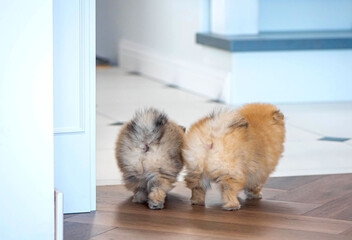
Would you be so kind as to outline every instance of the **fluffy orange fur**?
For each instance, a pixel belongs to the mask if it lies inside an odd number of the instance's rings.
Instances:
[[[185,178],[186,184],[192,191],[191,204],[204,205],[206,191],[212,180],[220,185],[222,193],[223,208],[227,210],[236,210],[240,208],[240,204],[237,198],[238,192],[244,188],[247,198],[254,199],[260,199],[262,187],[269,175],[275,168],[284,150],[283,146],[285,135],[284,115],[274,106],[269,104],[247,104],[235,111],[229,110],[220,111],[204,118],[192,125],[186,135],[184,144],[183,153],[187,174]]]

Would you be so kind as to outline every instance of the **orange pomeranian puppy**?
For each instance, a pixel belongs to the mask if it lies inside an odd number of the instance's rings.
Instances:
[[[238,192],[244,188],[247,198],[252,199],[259,199],[262,197],[261,192],[262,187],[269,175],[275,168],[283,152],[283,146],[285,135],[284,116],[275,106],[268,104],[247,104],[235,111],[231,110],[222,110],[204,118],[192,125],[186,135],[183,152],[187,173],[185,180],[187,185],[192,191],[191,203],[198,205],[204,205],[206,192],[209,187],[212,180],[221,186],[223,206],[224,210],[236,210],[240,209],[240,204],[237,198]]]

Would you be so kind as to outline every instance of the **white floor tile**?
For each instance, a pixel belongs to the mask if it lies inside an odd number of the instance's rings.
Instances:
[[[99,114],[97,111],[96,116],[96,124],[99,125],[108,125],[114,122],[113,119],[109,119],[111,118],[104,116],[106,115]]]
[[[289,124],[286,124],[286,142],[297,142],[310,141],[314,141],[322,137],[322,135],[317,134],[309,132],[293,126]]]
[[[322,174],[341,173],[352,172],[352,147],[346,145],[346,144],[338,142],[312,141],[306,142],[286,142],[284,155],[272,176],[290,176],[299,175]]]
[[[109,88],[97,93],[97,102],[98,106],[104,104],[130,105],[131,104],[134,106],[149,106],[162,103],[178,103],[180,104],[207,101],[203,97],[195,96],[191,94],[183,92],[181,90],[166,88],[149,88],[117,89]]]
[[[121,126],[100,125],[97,125],[96,132],[96,148],[97,150],[110,149],[114,149],[114,145],[117,138],[117,136],[121,127]]]
[[[117,164],[114,155],[114,151],[115,150],[112,149],[108,150],[97,150],[96,155],[97,162],[96,167],[96,179],[97,185],[104,185],[117,184],[121,184],[122,182],[122,175],[117,166]]]
[[[159,102],[152,105],[156,108],[164,111],[168,114],[169,118],[186,127],[188,127],[193,123],[199,119],[209,114],[216,108],[221,107],[221,105],[216,103],[186,103],[182,104],[178,103]],[[115,120],[113,121],[120,121],[125,122],[130,120],[133,116],[136,109],[139,109],[148,106],[138,105],[133,106],[132,104],[130,105],[124,105],[119,107],[115,107],[115,105],[105,105],[98,107],[99,112],[103,112],[104,114],[110,116],[108,117]]]
[[[345,137],[352,138],[352,103],[323,103],[321,104],[295,104],[279,105],[280,108],[285,115],[288,123],[295,126],[308,131],[326,136],[339,137]]]

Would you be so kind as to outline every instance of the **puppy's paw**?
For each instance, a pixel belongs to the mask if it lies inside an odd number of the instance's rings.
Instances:
[[[249,191],[245,191],[245,192],[247,199],[255,199],[257,200],[262,199],[262,193],[260,192],[257,194],[252,193],[254,192]]]
[[[147,201],[147,196],[145,192],[142,192],[140,191],[136,193],[135,194],[133,197],[132,202],[135,203],[143,203]]]
[[[241,206],[239,203],[227,203],[223,205],[222,208],[222,209],[230,211],[239,210]]]
[[[149,201],[148,203],[149,209],[155,210],[159,210],[164,208],[164,202],[162,202],[154,203],[153,201]]]
[[[205,204],[204,200],[191,199],[191,204],[193,205],[197,205],[204,206]]]

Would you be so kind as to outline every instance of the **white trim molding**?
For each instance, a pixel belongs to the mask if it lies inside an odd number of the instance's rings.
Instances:
[[[56,28],[56,35],[67,29],[74,33],[74,39],[62,47],[59,44],[55,50],[58,52],[62,51],[62,55],[58,56],[57,63],[62,63],[66,69],[70,69],[67,73],[57,68],[57,72],[61,80],[66,77],[70,81],[63,82],[60,94],[61,99],[69,98],[64,107],[70,107],[69,103],[75,104],[73,108],[66,114],[69,119],[71,113],[76,115],[71,120],[59,125],[54,131],[55,161],[55,186],[61,190],[65,195],[63,213],[85,212],[94,211],[96,208],[96,140],[96,114],[95,51],[95,0],[65,0],[64,2],[56,1],[57,5],[53,12],[56,11],[58,28]],[[65,113],[59,111],[55,113],[65,118]],[[65,60],[71,57],[75,61],[67,63]],[[69,89],[71,82],[74,89]],[[66,94],[65,90],[73,90]]]
[[[91,180],[90,184],[91,206],[91,211],[96,211],[96,145],[96,0],[88,0],[84,7],[85,11],[84,14],[86,26],[85,24],[86,39],[85,50],[86,54],[84,60],[85,58],[85,70],[86,74],[85,77],[89,83],[89,90],[88,94],[89,104],[89,110],[88,114],[89,124],[89,128],[90,136],[89,141],[90,149],[89,147],[90,164]]]
[[[81,133],[85,132],[85,100],[86,94],[85,89],[86,73],[89,66],[89,59],[87,59],[87,51],[89,54],[89,47],[90,49],[89,42],[89,18],[86,13],[87,9],[89,10],[86,5],[88,5],[85,0],[79,0],[79,60],[79,85],[78,89],[79,93],[78,92],[79,100],[79,115],[78,126],[72,126],[54,127],[54,134],[64,134]]]
[[[54,133],[55,135],[60,134],[69,134],[80,133],[84,133],[85,131],[81,124],[80,125],[79,127],[60,127],[54,128]],[[82,118],[81,115],[80,118]],[[80,121],[81,123],[81,120]]]
[[[175,85],[189,91],[209,98],[223,101],[229,104],[230,97],[229,84],[231,77],[229,72],[227,72],[202,65],[183,61],[176,59],[170,58],[138,44],[127,40],[121,40],[119,43],[119,66],[129,71],[139,72],[143,75],[150,77],[169,84]]]
[[[63,240],[63,230],[64,232],[63,225],[63,194],[59,190],[55,189],[54,193],[54,197],[55,217],[55,221],[54,219],[55,225],[55,240]]]
[[[80,78],[83,79],[81,88],[85,90],[85,92],[81,98],[83,111],[83,120],[81,121],[83,130],[89,132],[89,148],[91,180],[90,184],[91,198],[91,211],[96,211],[96,148],[95,150],[96,142],[96,50],[95,46],[96,42],[95,11],[95,0],[80,0]]]
[[[97,179],[96,182],[96,186],[100,186],[115,185],[120,185],[124,184],[122,179],[121,178],[118,178],[114,179]]]

